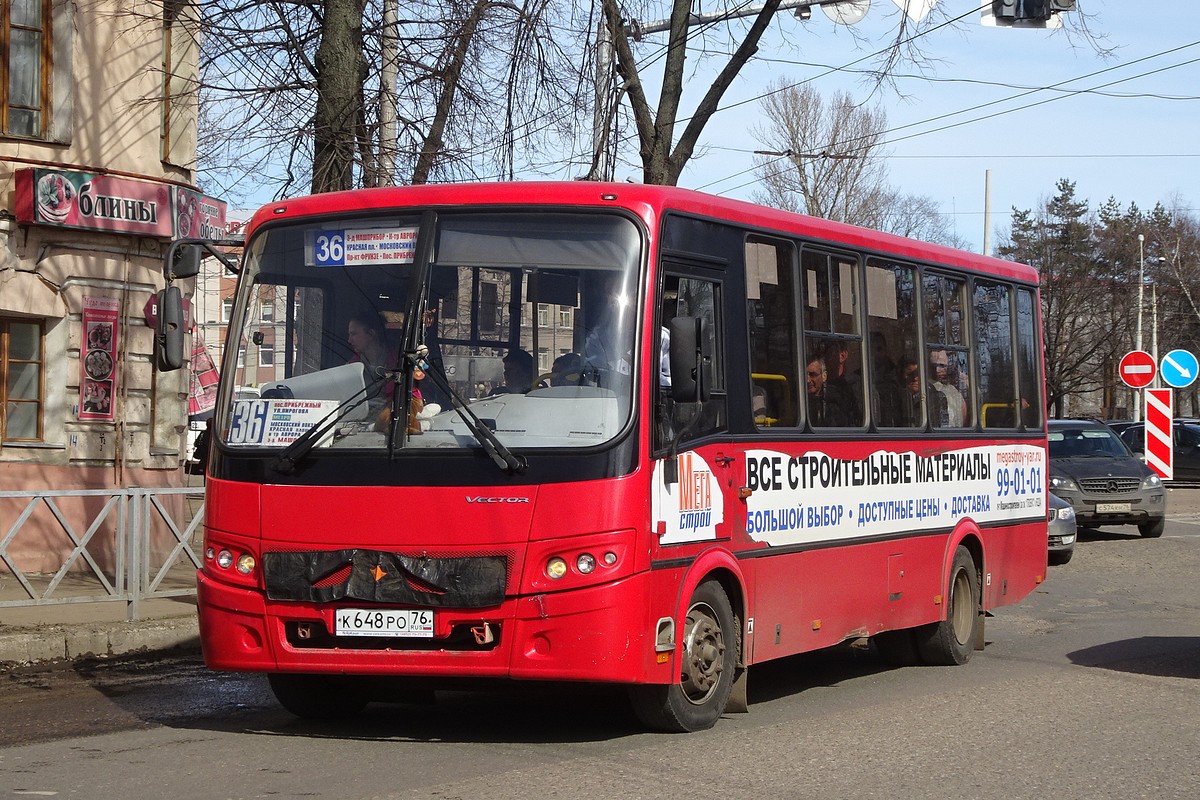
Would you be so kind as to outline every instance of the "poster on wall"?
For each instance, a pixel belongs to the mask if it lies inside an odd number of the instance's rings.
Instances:
[[[227,208],[227,203],[187,189],[176,187],[173,194],[175,238],[191,238],[220,239],[225,237]]]
[[[117,298],[85,297],[82,318],[81,376],[80,387],[79,420],[113,421],[116,390],[116,370],[118,346],[118,325],[120,302]]]

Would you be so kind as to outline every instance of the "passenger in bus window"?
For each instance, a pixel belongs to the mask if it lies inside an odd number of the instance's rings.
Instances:
[[[846,425],[853,400],[845,395],[838,387],[829,385],[827,367],[823,357],[815,357],[806,364],[806,382],[810,425],[817,427],[837,427]]]
[[[942,396],[945,412],[931,418],[935,427],[964,427],[966,419],[966,405],[962,394],[951,381],[949,354],[944,350],[935,350],[930,352],[930,371],[933,388]]]
[[[756,384],[752,384],[752,413],[756,424],[760,426],[766,426],[771,424],[768,414],[768,409],[767,392],[765,388]]]
[[[512,349],[502,359],[503,365],[504,385],[495,389],[492,394],[519,393],[526,393],[530,391],[535,378],[534,371],[534,358],[530,353],[521,349]]]
[[[918,427],[921,423],[921,388],[919,366],[916,361],[910,358],[904,358],[898,369],[901,382],[896,396],[897,406],[893,424],[898,427]]]
[[[582,381],[582,375],[584,367],[582,356],[573,352],[567,352],[556,358],[552,365],[550,377],[550,386],[579,385]]]
[[[363,364],[367,386],[374,387],[368,391],[368,410],[373,416],[386,407],[395,384],[386,381],[386,392],[382,380],[387,371],[395,368],[395,353],[390,353],[387,344],[384,324],[379,314],[371,310],[362,310],[351,316],[348,322],[347,340],[354,353],[350,363],[358,362]]]
[[[843,339],[829,343],[825,350],[825,357],[828,373],[827,384],[848,403],[844,409],[844,425],[861,425],[862,417],[861,386],[862,379],[859,358],[852,358],[849,343]],[[854,353],[858,353],[857,346]]]
[[[885,337],[881,331],[873,331],[870,336],[872,353],[872,364],[875,374],[879,376],[886,376],[889,381],[895,374],[897,366],[888,353]]]

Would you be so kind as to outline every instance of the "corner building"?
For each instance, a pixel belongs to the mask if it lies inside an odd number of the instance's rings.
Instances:
[[[0,0],[0,227],[0,491],[98,490],[95,497],[56,499],[66,523],[81,540],[113,490],[183,486],[191,370],[159,373],[153,360],[155,293],[164,287],[161,258],[172,237],[219,234],[225,227],[225,203],[203,195],[195,185],[197,38],[197,7],[186,1],[148,2],[46,0]],[[78,544],[48,514],[35,515],[4,546],[3,539],[26,500],[0,497],[0,556],[8,555],[22,572],[55,572]],[[97,543],[107,532],[101,527],[88,545],[106,571],[120,548]],[[187,298],[193,287],[180,283]]]

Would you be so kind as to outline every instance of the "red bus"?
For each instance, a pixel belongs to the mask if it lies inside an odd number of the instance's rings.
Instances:
[[[626,683],[638,717],[656,729],[688,731],[711,727],[725,711],[744,709],[747,668],[757,663],[867,637],[894,663],[961,664],[982,647],[984,614],[1029,595],[1047,573],[1046,451],[1037,273],[1027,266],[676,188],[575,182],[421,186],[335,193],[270,203],[247,225],[208,456],[205,543],[198,592],[203,655],[213,669],[263,671],[283,706],[302,717],[357,713],[390,676]],[[168,277],[189,275],[195,266],[196,241],[181,241],[167,256]]]

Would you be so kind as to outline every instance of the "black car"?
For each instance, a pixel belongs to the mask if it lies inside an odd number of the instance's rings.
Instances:
[[[1173,424],[1173,480],[1179,482],[1200,482],[1200,424],[1194,421],[1176,420]],[[1119,435],[1123,442],[1137,455],[1143,455],[1145,439],[1144,423],[1136,423],[1124,429]]]
[[[1116,524],[1135,524],[1143,537],[1159,537],[1163,533],[1165,522],[1166,491],[1157,474],[1136,457],[1115,432],[1102,422],[1091,420],[1050,420],[1049,425],[1050,490],[1074,507],[1078,525],[1084,529]]]

